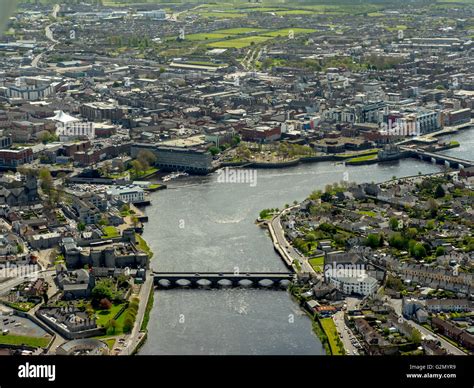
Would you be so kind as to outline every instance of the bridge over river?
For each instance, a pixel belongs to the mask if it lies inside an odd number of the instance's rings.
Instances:
[[[401,147],[399,148],[405,151],[409,151],[413,156],[420,158],[419,159],[439,164],[444,164],[448,167],[461,169],[470,167],[474,166],[474,161],[459,158],[442,154],[425,151],[421,149],[416,149],[416,150],[405,147]]]
[[[243,287],[266,288],[286,288],[293,279],[295,275],[293,273],[271,272],[247,272],[243,273],[227,272],[202,272],[198,273],[190,272],[154,272],[153,274],[155,287],[162,289],[169,289],[178,287],[195,288]]]

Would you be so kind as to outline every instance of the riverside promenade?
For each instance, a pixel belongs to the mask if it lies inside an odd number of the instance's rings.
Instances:
[[[281,224],[281,217],[293,209],[298,207],[300,205],[295,205],[284,210],[275,216],[270,221],[266,221],[265,224],[268,228],[275,250],[283,260],[287,267],[298,273],[309,273],[317,276],[317,274],[309,263],[307,258],[297,251],[286,239],[283,228]],[[299,262],[299,266],[294,264],[295,262]]]

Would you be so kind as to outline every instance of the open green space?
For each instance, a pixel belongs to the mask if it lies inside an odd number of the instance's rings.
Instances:
[[[125,305],[125,303],[120,303],[122,304],[113,304],[111,308],[107,310],[96,310],[96,321],[99,326],[104,326],[112,319],[116,316]]]
[[[242,18],[247,16],[247,14],[246,13],[226,12],[208,12],[206,11],[202,12],[202,11],[198,13],[203,17],[208,18],[227,19],[238,18]]]
[[[277,15],[302,15],[313,14],[316,12],[309,10],[285,10],[281,11],[275,11],[274,13]]]
[[[264,33],[262,36],[276,37],[281,36],[288,37],[290,31],[294,31],[293,32],[296,37],[298,35],[312,33],[317,31],[315,29],[303,28],[285,28],[283,29],[277,30]]]
[[[348,164],[363,162],[367,161],[376,160],[378,156],[379,155],[374,154],[370,155],[366,155],[353,158],[350,159],[345,162]]]
[[[371,217],[375,217],[376,215],[376,213],[372,211],[366,211],[361,210],[357,211],[358,214],[365,215]]]
[[[210,43],[207,45],[216,48],[244,48],[250,46],[254,44],[262,43],[271,39],[271,37],[254,35],[254,36],[245,37],[216,42]]]
[[[314,270],[319,273],[322,272],[324,264],[324,256],[319,256],[308,260],[309,263]]]
[[[104,226],[102,229],[102,230],[104,232],[104,236],[103,234],[102,239],[109,239],[119,237],[120,235],[119,231],[113,226]]]
[[[231,35],[223,33],[217,33],[214,32],[210,33],[199,33],[186,35],[186,40],[195,41],[211,40],[216,39],[214,40],[224,39],[230,36],[232,36]]]
[[[115,345],[116,340],[115,338],[112,338],[108,339],[104,339],[103,342],[105,342],[107,345],[110,351],[111,350],[112,350],[114,345]]]
[[[244,27],[240,28],[232,28],[213,31],[213,33],[218,34],[224,34],[230,36],[246,34],[253,33],[257,33],[264,32],[267,30],[260,28],[247,27]]]
[[[45,348],[48,344],[52,338],[46,337],[35,337],[15,335],[8,334],[6,335],[0,335],[0,344],[5,345],[23,345],[40,348]]]
[[[339,345],[340,341],[337,331],[336,327],[332,318],[325,318],[320,320],[321,325],[328,339],[332,355],[342,355],[344,354],[341,350]]]
[[[136,234],[136,238],[137,244],[139,248],[140,249],[148,254],[149,258],[151,259],[153,255],[153,253],[151,249],[148,245],[146,241],[138,234]]]

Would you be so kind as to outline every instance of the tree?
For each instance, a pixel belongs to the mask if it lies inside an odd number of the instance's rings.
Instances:
[[[376,248],[380,246],[380,236],[376,234],[369,234],[367,237],[366,241],[366,245],[372,248]]]
[[[390,228],[394,231],[398,230],[399,220],[395,217],[391,217],[389,221]]]
[[[82,232],[83,231],[86,229],[86,224],[82,222],[79,222],[77,226],[78,230]]]
[[[441,256],[445,254],[445,248],[442,246],[438,246],[436,249],[435,253],[436,257],[437,257]]]
[[[209,152],[214,156],[220,153],[220,149],[217,147],[214,146],[209,148]]]
[[[100,302],[101,300],[105,298],[109,300],[113,300],[115,295],[114,296],[115,293],[112,287],[113,287],[110,280],[106,279],[107,280],[103,280],[99,281],[93,289],[91,295],[93,300],[96,304]]]
[[[118,324],[116,320],[114,319],[112,319],[107,322],[107,331],[109,328],[112,329],[112,334],[115,334],[116,330],[118,326]]]
[[[124,333],[129,333],[132,331],[134,323],[134,320],[132,316],[128,315],[124,320],[123,329]]]
[[[137,155],[137,160],[139,160],[142,164],[142,166],[147,166],[146,170],[147,169],[156,163],[157,159],[156,155],[152,152],[148,150],[140,150]]]
[[[104,298],[99,301],[99,308],[103,310],[110,310],[112,306],[112,304],[109,299],[105,298]]]
[[[445,195],[445,191],[440,183],[436,186],[435,193],[435,198],[443,198]]]
[[[138,159],[131,161],[131,164],[133,172],[133,175],[136,177],[145,170],[144,165]]]
[[[401,233],[397,232],[397,233],[392,234],[389,239],[389,245],[395,248],[400,250],[402,249],[406,249],[407,247],[407,240],[403,237]]]
[[[39,178],[41,183],[41,187],[45,194],[49,195],[53,189],[54,187],[54,182],[51,174],[49,170],[45,168],[42,168],[39,173]]]
[[[236,146],[237,145],[241,142],[241,138],[237,135],[233,137],[232,140],[232,146]]]
[[[413,343],[418,345],[419,344],[420,344],[422,340],[422,336],[420,332],[420,331],[414,328],[411,333],[411,338],[410,338]]]
[[[330,202],[332,198],[332,195],[328,192],[324,192],[321,196],[321,200],[325,202]]]
[[[436,200],[432,198],[429,198],[427,202],[427,207],[430,212],[431,215],[434,219],[437,215],[439,206]]]
[[[426,249],[422,243],[416,243],[411,250],[411,254],[417,259],[421,259],[425,257],[426,257],[427,254]]]
[[[23,245],[18,243],[17,246],[17,253],[20,254],[24,253],[24,249]]]

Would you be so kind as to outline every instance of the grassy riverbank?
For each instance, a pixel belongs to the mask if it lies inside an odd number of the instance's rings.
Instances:
[[[149,294],[147,303],[146,305],[144,317],[142,323],[140,330],[144,332],[147,328],[147,327],[149,320],[154,301],[154,288],[152,287]]]

